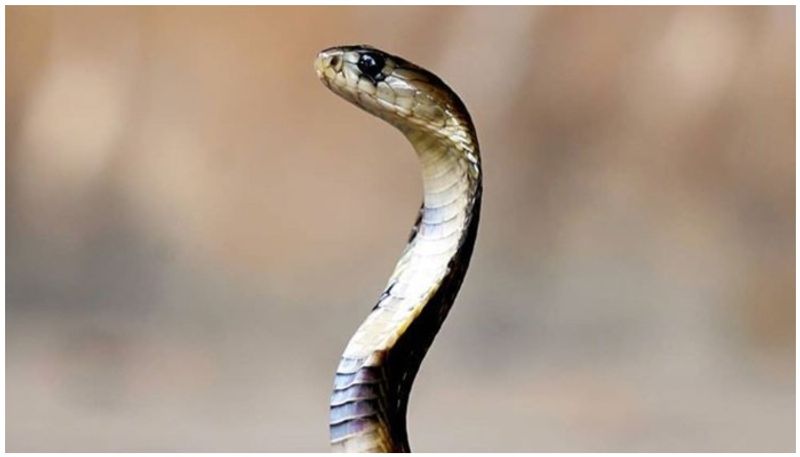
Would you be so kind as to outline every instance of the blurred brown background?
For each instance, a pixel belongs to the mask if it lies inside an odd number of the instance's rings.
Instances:
[[[319,49],[338,44],[370,43],[435,70],[461,94],[478,126],[485,164],[484,214],[471,270],[455,307],[424,364],[412,395],[409,418],[412,447],[420,451],[791,451],[794,447],[795,8],[423,8],[350,7],[148,8],[9,7],[6,11],[7,283],[7,445],[9,451],[327,451],[327,408],[334,367],[347,340],[374,303],[403,246],[421,195],[416,157],[397,132],[331,95],[317,80],[311,63]]]

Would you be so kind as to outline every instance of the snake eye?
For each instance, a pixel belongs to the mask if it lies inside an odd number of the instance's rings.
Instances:
[[[373,53],[362,53],[357,64],[360,71],[369,78],[374,81],[379,81],[385,78],[381,71],[385,64],[385,60],[381,55]]]

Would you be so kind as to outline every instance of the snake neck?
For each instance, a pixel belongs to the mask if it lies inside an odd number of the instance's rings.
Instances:
[[[480,165],[476,148],[471,141],[455,141],[452,136],[434,136],[411,132],[407,136],[414,147],[422,165],[423,202],[418,219],[412,231],[407,247],[387,285],[391,294],[403,298],[409,306],[424,307],[446,280],[453,280],[452,273],[457,272],[454,263],[470,259],[458,258],[459,250],[463,249],[471,222],[477,223],[477,207],[480,202]]]
[[[333,450],[348,451],[377,451],[398,452],[409,451],[405,418],[410,389],[421,362],[447,314],[463,281],[473,248],[478,224],[482,188],[480,162],[477,145],[469,120],[448,123],[437,135],[414,130],[404,132],[416,151],[422,166],[423,188],[423,204],[407,245],[375,307],[350,340],[338,367],[331,402],[330,425]]]

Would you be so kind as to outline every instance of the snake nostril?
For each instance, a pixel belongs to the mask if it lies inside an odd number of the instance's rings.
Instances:
[[[331,57],[330,62],[330,66],[336,68],[338,65],[340,61],[340,57],[337,55],[335,55]]]

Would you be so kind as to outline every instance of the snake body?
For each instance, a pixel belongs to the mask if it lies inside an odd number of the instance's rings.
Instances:
[[[423,185],[423,203],[406,247],[377,303],[348,343],[336,371],[329,420],[332,447],[335,451],[410,452],[406,424],[406,412],[411,386],[426,353],[453,303],[467,270],[477,233],[482,191],[482,173],[477,138],[469,113],[457,95],[438,76],[401,58],[368,46],[344,46],[322,50],[315,62],[315,69],[322,82],[336,94],[398,128],[413,146],[422,165]]]

